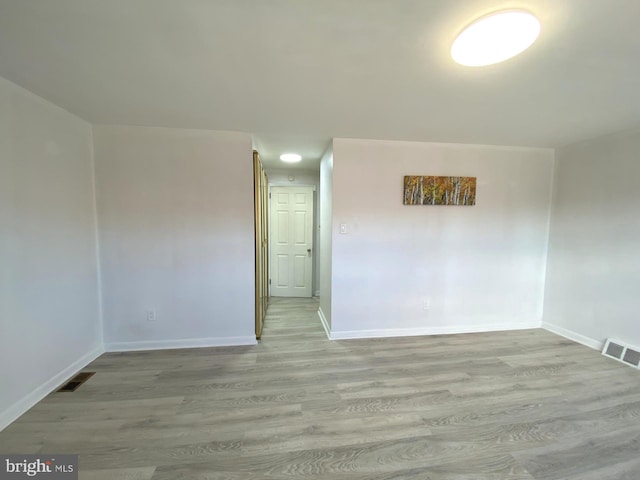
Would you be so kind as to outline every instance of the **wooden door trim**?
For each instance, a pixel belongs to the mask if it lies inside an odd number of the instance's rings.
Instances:
[[[268,283],[269,279],[268,266],[268,249],[269,251],[267,228],[267,216],[265,212],[268,207],[268,178],[259,157],[258,151],[254,150],[253,155],[254,189],[254,236],[255,248],[254,252],[255,258],[255,334],[257,339],[261,339],[269,298],[269,292]]]

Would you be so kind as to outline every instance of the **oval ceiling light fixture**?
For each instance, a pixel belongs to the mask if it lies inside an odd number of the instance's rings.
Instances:
[[[286,163],[296,163],[300,162],[302,158],[301,155],[293,153],[285,153],[280,156],[280,160]]]
[[[451,57],[458,63],[465,66],[484,66],[499,63],[515,56],[522,52],[532,45],[538,37],[540,32],[540,22],[533,14],[520,10],[507,10],[498,12],[482,17],[471,24],[462,31],[453,43],[451,49]]]

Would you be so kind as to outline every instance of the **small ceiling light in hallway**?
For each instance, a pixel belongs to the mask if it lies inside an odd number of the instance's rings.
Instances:
[[[485,66],[501,62],[513,57],[524,51],[534,43],[540,32],[540,22],[535,16],[525,11],[517,10],[507,10],[485,16],[475,21],[459,34],[451,48],[451,56],[458,63],[465,66]]]
[[[280,156],[280,160],[286,163],[297,163],[301,161],[301,157],[299,154],[291,153],[285,153]]]

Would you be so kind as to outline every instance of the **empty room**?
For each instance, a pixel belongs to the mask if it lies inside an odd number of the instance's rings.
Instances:
[[[638,480],[640,476],[640,252],[640,65],[640,1],[627,0],[0,0],[0,479],[49,478],[93,480]]]

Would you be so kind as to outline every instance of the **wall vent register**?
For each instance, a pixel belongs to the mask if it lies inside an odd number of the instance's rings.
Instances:
[[[76,390],[90,378],[96,373],[94,372],[80,372],[56,391],[61,392],[73,392]]]
[[[606,342],[602,352],[603,355],[638,369],[640,369],[640,347],[635,347],[614,339],[608,339]]]

